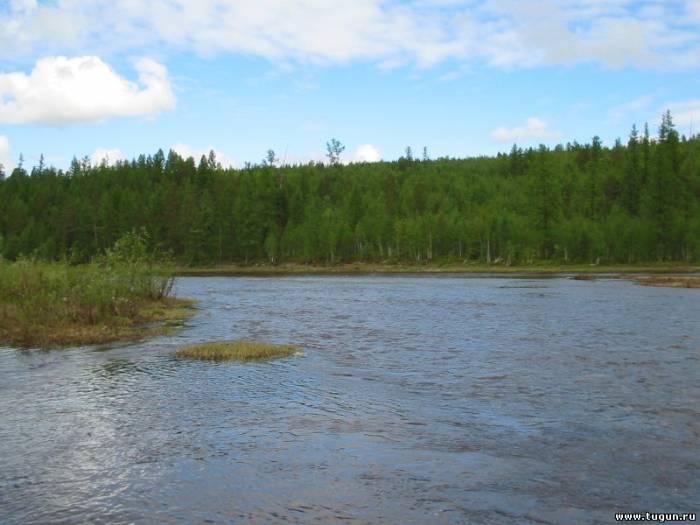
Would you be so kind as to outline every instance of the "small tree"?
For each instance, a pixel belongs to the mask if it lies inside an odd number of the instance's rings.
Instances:
[[[270,167],[274,167],[278,163],[279,159],[277,158],[274,150],[272,149],[268,149],[266,156],[263,160],[263,165]]]
[[[127,286],[132,293],[154,299],[161,299],[168,296],[171,292],[174,284],[174,278],[171,267],[167,264],[165,255],[161,254],[160,259],[148,250],[149,236],[145,228],[131,230],[120,237],[114,244],[112,248],[106,250],[105,256],[97,261],[110,267],[122,269],[128,278]]]
[[[345,146],[340,143],[337,139],[333,138],[326,144],[327,150],[327,156],[331,165],[338,165],[340,162],[340,156],[345,149]]]
[[[131,264],[148,262],[152,262],[148,252],[148,235],[145,228],[138,229],[134,229],[122,235],[106,253],[107,260],[112,263],[127,263]]]

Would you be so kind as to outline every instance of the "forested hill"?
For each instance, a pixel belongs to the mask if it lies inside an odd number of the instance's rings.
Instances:
[[[67,172],[39,166],[27,173],[21,166],[0,179],[0,251],[7,260],[25,256],[81,262],[108,248],[127,231],[144,229],[153,248],[171,252],[180,261],[193,264],[229,262],[300,262],[333,263],[344,261],[469,261],[525,263],[543,259],[574,262],[700,261],[700,137],[680,138],[667,113],[656,138],[633,131],[628,141],[607,149],[595,137],[591,144],[522,150],[514,147],[510,154],[468,159],[414,160],[406,157],[394,162],[326,166],[319,164],[290,167],[259,166],[238,170],[223,170],[212,156],[196,161],[160,152],[111,167],[75,161]]]

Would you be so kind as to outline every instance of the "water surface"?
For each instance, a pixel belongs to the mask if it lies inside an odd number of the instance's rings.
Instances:
[[[559,278],[442,276],[196,277],[179,279],[176,294],[201,300],[196,315],[175,335],[135,343],[47,352],[0,349],[0,522],[7,524],[58,523],[429,523],[612,523],[614,512],[697,512],[700,493],[700,290],[643,287],[615,279],[583,282]],[[305,355],[263,364],[203,363],[174,359],[171,353],[181,345],[210,339],[249,338],[302,345]]]

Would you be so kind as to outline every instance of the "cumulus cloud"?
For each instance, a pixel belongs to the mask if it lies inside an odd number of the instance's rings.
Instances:
[[[91,156],[92,162],[97,165],[104,163],[111,166],[115,164],[119,161],[124,159],[124,156],[121,150],[117,149],[98,148]]]
[[[60,0],[37,4],[32,0],[12,0],[13,9],[0,22],[0,58],[43,52],[47,49],[80,50],[87,48],[122,52],[163,45],[175,51],[193,51],[205,55],[224,52],[244,53],[282,62],[293,61],[331,63],[368,59],[381,67],[394,67],[408,63],[426,66],[450,59],[465,61],[480,60],[497,67],[516,67],[593,61],[613,67],[632,66],[694,67],[700,64],[700,11],[697,0],[669,2],[662,0],[490,0],[415,0],[402,2],[385,0],[356,0],[340,3],[335,0],[196,0],[154,0],[139,2],[132,0],[94,0],[87,2]]]
[[[0,165],[2,165],[6,173],[9,173],[13,167],[12,165],[10,144],[9,139],[5,136],[0,135]]]
[[[379,150],[374,146],[370,144],[365,144],[358,147],[353,156],[351,160],[355,162],[377,162],[381,160],[381,155]]]
[[[208,157],[210,151],[214,151],[217,161],[225,168],[230,168],[235,167],[235,163],[233,159],[225,153],[222,152],[211,146],[201,149],[194,148],[186,144],[179,143],[170,148],[184,158],[192,157],[197,164],[202,156]]]
[[[536,117],[528,118],[524,126],[510,128],[504,127],[500,127],[492,132],[492,138],[499,141],[511,141],[521,139],[550,139],[558,137],[558,133],[552,131],[546,122]]]
[[[165,67],[149,59],[139,60],[135,65],[139,78],[138,84],[121,77],[106,63],[96,56],[87,56],[68,58],[59,56],[40,59],[30,74],[18,72],[0,74],[0,123],[12,124],[37,123],[60,125],[68,123],[98,121],[117,116],[150,115],[174,107],[175,100]]]

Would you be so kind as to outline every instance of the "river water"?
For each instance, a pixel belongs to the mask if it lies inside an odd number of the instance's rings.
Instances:
[[[698,512],[700,506],[700,290],[643,287],[621,280],[576,281],[563,278],[440,276],[183,277],[176,285],[177,295],[200,299],[196,315],[174,335],[135,343],[54,351],[0,349],[0,521],[4,524],[65,523],[412,523],[537,524],[613,523],[615,512]],[[203,363],[176,359],[170,354],[183,344],[238,337],[301,345],[304,355],[265,363]]]

